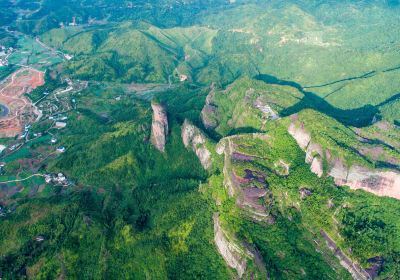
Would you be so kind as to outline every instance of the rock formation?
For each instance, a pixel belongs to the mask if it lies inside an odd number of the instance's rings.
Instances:
[[[368,272],[361,268],[358,264],[353,262],[350,258],[343,253],[343,252],[329,236],[324,230],[321,230],[320,233],[322,237],[325,241],[328,247],[334,254],[340,262],[341,265],[352,275],[353,279],[358,280],[367,280],[372,279],[372,278]]]
[[[311,165],[310,170],[320,177],[324,174],[323,165],[323,159],[326,159],[328,166],[328,175],[334,178],[336,185],[341,186],[348,186],[352,189],[362,189],[379,196],[386,196],[400,199],[400,174],[396,171],[388,171],[376,169],[372,169],[358,165],[347,166],[341,158],[333,158],[328,151],[324,151],[320,145],[312,141],[311,134],[306,131],[302,125],[298,126],[294,123],[291,123],[288,129],[288,131],[296,141],[301,148],[306,152],[306,156],[305,161]]]
[[[282,176],[288,176],[290,172],[290,165],[291,164],[287,163],[281,159],[279,161],[274,163],[275,170],[274,168],[274,170],[277,175]]]
[[[234,141],[237,138],[242,136],[231,136],[223,138],[217,145],[216,152],[221,155],[224,154],[224,167],[223,171],[224,175],[224,185],[228,191],[228,194],[232,197],[236,197],[236,204],[242,209],[244,214],[248,215],[252,220],[262,222],[273,223],[274,221],[272,216],[267,213],[267,209],[260,201],[260,199],[264,198],[268,193],[266,181],[266,175],[256,170],[252,170],[248,169],[244,170],[245,175],[241,177],[236,174],[235,173],[232,167],[232,161],[252,162],[253,158],[252,156],[242,154],[236,151]],[[252,137],[256,137],[264,139],[266,135],[260,134],[253,134]]]
[[[329,173],[335,179],[335,183],[340,186],[348,186],[352,189],[363,189],[372,193],[379,196],[386,196],[395,198],[400,199],[400,174],[396,172],[392,171],[379,171],[371,170],[365,167],[357,165],[353,165],[348,169],[341,169],[344,165],[340,163]]]
[[[204,169],[209,169],[212,163],[211,159],[211,155],[210,151],[206,148],[206,137],[197,127],[192,124],[187,120],[185,120],[182,126],[182,139],[184,144],[186,148],[189,148],[193,150],[199,159]]]
[[[307,132],[305,130],[303,126],[298,127],[293,123],[291,123],[289,127],[288,131],[294,138],[297,142],[301,149],[306,150],[311,140],[311,135]]]
[[[166,139],[168,134],[168,125],[167,112],[165,107],[155,102],[152,102],[151,106],[153,110],[152,128],[151,133],[151,141],[152,143],[159,151],[164,152],[165,150]]]
[[[269,104],[264,101],[263,101],[261,97],[259,97],[255,100],[254,105],[254,107],[260,110],[266,118],[273,120],[275,120],[279,119],[279,115],[271,108]]]
[[[299,192],[300,194],[300,198],[303,200],[312,195],[312,191],[306,188],[300,188]]]
[[[221,255],[224,259],[228,266],[236,270],[239,278],[243,276],[247,266],[247,262],[246,257],[252,257],[251,253],[238,243],[233,240],[228,238],[226,234],[223,230],[221,226],[218,214],[214,214],[213,218],[214,222],[214,240],[218,250]]]
[[[207,97],[206,100],[205,104],[201,112],[201,116],[203,124],[204,124],[205,128],[209,129],[213,129],[217,127],[218,125],[217,114],[218,114],[216,106],[212,104],[214,98],[215,92],[215,86],[213,83],[210,88],[210,92]]]
[[[309,135],[299,141],[303,141],[302,144],[306,144],[306,139],[310,139],[305,148],[306,153],[306,157],[305,159],[306,163],[310,164],[311,166],[311,171],[319,177],[323,177],[322,176],[324,172],[323,167],[323,161],[322,159],[323,151],[322,147],[318,144],[312,142],[311,140],[311,136],[308,134]],[[305,131],[302,135],[302,136],[306,135]],[[295,133],[294,136],[298,137]]]

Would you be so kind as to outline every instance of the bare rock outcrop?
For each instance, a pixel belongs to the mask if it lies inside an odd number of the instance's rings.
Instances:
[[[216,152],[220,155],[224,155],[224,166],[223,170],[224,178],[224,185],[225,187],[228,191],[229,196],[233,197],[239,193],[240,193],[240,186],[235,182],[235,178],[232,173],[231,158],[231,156],[233,152],[233,145],[231,139],[232,138],[236,136],[229,136],[231,137],[226,137],[221,140],[220,141],[217,145],[216,148]]]
[[[213,104],[213,100],[215,95],[215,86],[213,83],[210,88],[210,92],[206,98],[205,104],[201,112],[201,118],[204,125],[206,129],[213,129],[217,127],[218,125],[218,112],[217,107]]]
[[[312,160],[310,170],[319,177],[322,177],[323,173],[323,162],[321,158],[319,157],[314,157]]]
[[[362,189],[379,196],[386,196],[400,199],[400,173],[396,171],[388,171],[376,169],[373,169],[358,165],[347,166],[342,159],[332,157],[329,151],[324,151],[320,145],[312,141],[311,134],[306,131],[302,125],[296,126],[296,123],[291,123],[288,129],[288,131],[296,141],[301,148],[306,152],[306,156],[305,161],[311,165],[310,170],[320,177],[323,176],[323,159],[326,159],[328,166],[328,175],[334,178],[335,184],[339,186],[348,186],[352,189]]]
[[[182,126],[182,139],[184,144],[186,148],[191,148],[195,153],[199,159],[204,169],[208,169],[212,166],[211,153],[207,148],[206,145],[206,137],[197,127],[192,124],[187,120],[185,120]]]
[[[285,162],[284,160],[280,159],[280,160],[274,163],[275,170],[274,170],[276,174],[278,174],[280,176],[288,176],[290,172],[290,164]]]
[[[318,144],[312,142],[311,138],[311,134],[306,131],[303,126],[297,127],[293,122],[289,127],[288,131],[296,141],[301,148],[306,151],[306,155],[305,162],[311,165],[310,170],[319,177],[322,177],[323,173],[323,163],[322,158],[323,152],[322,147]]]
[[[334,254],[339,261],[342,266],[352,275],[353,279],[358,280],[367,280],[372,279],[371,275],[366,271],[359,266],[358,264],[353,262],[349,257],[344,254],[342,250],[338,247],[332,238],[323,230],[321,230],[320,233],[322,237],[325,241],[328,247]]]
[[[296,141],[300,147],[301,149],[306,150],[311,140],[311,134],[305,131],[303,125],[299,127],[298,127],[293,123],[291,123],[289,127],[288,131]]]
[[[299,190],[300,198],[303,200],[312,195],[312,191],[310,189],[304,188],[300,188]]]
[[[254,107],[260,110],[266,118],[273,120],[275,120],[279,119],[279,115],[273,110],[269,104],[263,101],[261,97],[258,97],[255,101],[253,105],[254,105]]]
[[[245,176],[238,176],[233,169],[233,161],[251,162],[253,158],[252,156],[242,154],[235,151],[235,145],[234,143],[235,139],[242,136],[230,136],[222,139],[217,145],[216,150],[218,154],[224,154],[224,167],[223,171],[224,175],[224,185],[228,191],[229,196],[236,197],[236,205],[244,211],[242,212],[255,221],[260,222],[274,223],[273,217],[267,212],[267,207],[260,202],[268,193],[266,181],[266,175],[256,170],[244,169]],[[260,134],[253,134],[252,137],[256,137],[264,139],[266,135]]]
[[[222,228],[219,217],[216,212],[213,217],[214,223],[214,240],[217,247],[218,251],[224,259],[228,266],[236,270],[239,278],[241,278],[246,271],[247,263],[247,258],[252,257],[252,254],[239,243],[231,238],[229,238]]]
[[[352,189],[362,189],[372,193],[379,196],[386,196],[395,198],[400,200],[400,174],[396,172],[392,171],[378,171],[370,170],[364,167],[356,165],[352,165],[347,171],[347,175],[346,178],[340,177],[335,177],[335,183],[340,186],[348,186]]]
[[[152,124],[151,137],[151,142],[159,151],[164,152],[165,150],[166,139],[168,134],[168,124],[167,113],[166,108],[162,105],[158,103],[154,102],[153,101],[151,105],[153,112]]]

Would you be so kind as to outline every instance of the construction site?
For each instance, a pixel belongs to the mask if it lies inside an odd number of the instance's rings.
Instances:
[[[23,131],[26,124],[33,122],[41,116],[40,112],[25,95],[37,87],[44,84],[44,73],[32,68],[23,68],[15,72],[0,85],[0,102],[2,110],[0,115],[0,137],[15,137]]]

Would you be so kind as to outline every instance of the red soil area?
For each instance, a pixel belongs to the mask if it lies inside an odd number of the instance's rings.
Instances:
[[[4,117],[0,118],[0,137],[14,137],[22,132],[25,124],[35,121],[40,114],[36,107],[32,104],[30,100],[23,95],[30,92],[37,87],[44,84],[44,73],[40,71],[30,68],[25,68],[17,71],[7,78],[7,79],[4,83],[0,85],[0,103],[9,109],[8,115]]]

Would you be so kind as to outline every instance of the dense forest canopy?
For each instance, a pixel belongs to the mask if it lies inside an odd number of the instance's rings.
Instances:
[[[400,2],[396,0],[289,0],[157,0],[137,1],[115,0],[0,0],[0,279],[400,279],[400,145]]]

